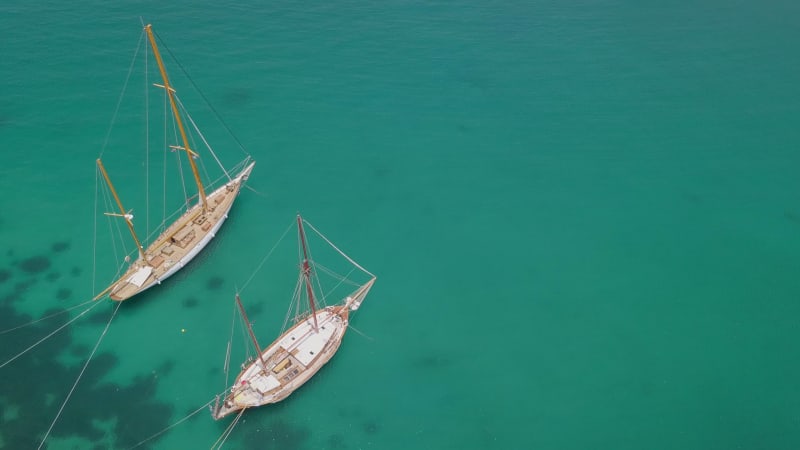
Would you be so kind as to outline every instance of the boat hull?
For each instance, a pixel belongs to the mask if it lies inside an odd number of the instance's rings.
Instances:
[[[228,390],[222,403],[215,406],[212,410],[212,415],[217,420],[242,409],[276,403],[284,399],[304,384],[332,358],[339,348],[343,337],[347,329],[349,309],[342,305],[328,307],[316,312],[318,328],[315,333],[313,316],[309,316],[300,321],[282,335],[262,352],[261,356],[245,367],[237,378],[233,386]]]
[[[200,204],[195,205],[183,214],[158,237],[144,252],[147,264],[141,257],[135,261],[121,277],[111,285],[107,291],[111,300],[124,301],[164,281],[189,263],[211,241],[227,218],[230,210],[244,183],[248,178],[256,162],[250,162],[236,177],[207,196],[207,207],[204,212]]]

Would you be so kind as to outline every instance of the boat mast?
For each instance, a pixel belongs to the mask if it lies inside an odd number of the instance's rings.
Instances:
[[[261,350],[250,324],[243,306],[239,297],[238,292],[235,297],[238,306],[247,326],[251,339],[252,339],[258,353],[260,359],[262,363],[262,367],[266,370],[266,364],[263,358]]]
[[[203,211],[205,211],[207,206],[206,196],[204,187],[199,175],[198,169],[194,160],[196,153],[191,150],[189,144],[176,102],[174,90],[171,88],[166,70],[159,52],[150,23],[145,28],[164,83],[164,87],[167,93],[173,113],[179,129],[184,145],[183,149],[186,153],[196,182]]]
[[[148,265],[150,265],[145,256],[144,250],[135,232],[133,225],[131,221],[132,215],[127,214],[115,189],[99,157],[96,161],[99,168],[106,181],[115,200],[120,210],[120,214],[106,213],[108,215],[122,217],[125,221],[136,244],[139,253],[143,262]]]
[[[314,322],[314,331],[318,332],[318,325],[316,315],[316,309],[313,292],[311,281],[311,271],[308,259],[308,253],[306,243],[305,235],[302,223],[302,218],[298,213],[297,218],[298,228],[302,246],[303,253],[302,274],[304,278],[310,307]]]

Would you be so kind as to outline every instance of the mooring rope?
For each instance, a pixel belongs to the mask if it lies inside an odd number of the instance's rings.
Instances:
[[[78,304],[63,310],[40,318],[29,322],[6,330],[0,331],[0,335],[23,328],[54,317],[61,315],[70,311],[77,308],[93,302],[95,300],[88,300],[88,301]]]
[[[352,264],[367,274],[374,277],[374,275],[370,272],[357,263],[347,255],[335,245],[326,237],[320,232],[310,223],[303,219],[303,222],[307,225],[332,247]]]
[[[7,365],[32,349],[75,321],[87,313],[92,309],[96,307],[101,302],[95,302],[95,304],[91,306],[79,314],[74,318],[64,324],[46,336],[13,357],[6,361],[1,365],[0,364],[0,369]]]
[[[363,337],[364,337],[370,340],[376,340],[372,337],[367,335],[354,327],[348,323],[348,328],[350,328]]]
[[[223,433],[211,447],[211,450],[217,449],[221,449],[223,444],[224,444],[232,432],[241,417],[247,408],[243,408],[236,417],[226,429]]]
[[[255,189],[248,185],[243,186],[257,195],[258,195],[264,198],[269,198],[269,196]]]
[[[175,427],[179,425],[210,405],[215,400],[211,400],[183,418],[167,427],[155,434],[141,441],[133,446],[128,448],[128,450],[131,450],[138,447],[155,438]]]
[[[252,280],[259,271],[263,265],[282,241],[294,224],[294,220],[287,228],[284,232],[280,238],[273,246],[259,264],[248,279],[244,284],[240,292],[243,292],[246,287]]]
[[[54,426],[63,411],[64,408],[68,402],[90,362],[107,332],[113,319],[122,303],[120,301],[114,309],[112,314],[103,331],[96,343],[91,353],[84,364],[80,372],[68,394],[61,406],[53,421],[48,429],[37,450],[42,448]]]

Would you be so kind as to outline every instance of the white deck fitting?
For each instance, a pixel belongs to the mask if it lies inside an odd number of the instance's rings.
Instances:
[[[153,271],[153,267],[149,266],[142,267],[132,275],[126,279],[126,281],[135,285],[140,288],[147,279]]]
[[[261,376],[257,377],[251,382],[251,386],[257,389],[260,393],[264,394],[274,388],[280,386],[279,382],[272,374],[267,376]]]

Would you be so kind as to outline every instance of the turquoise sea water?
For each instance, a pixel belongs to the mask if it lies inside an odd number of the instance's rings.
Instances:
[[[223,229],[198,260],[163,285],[122,305],[47,441],[47,448],[130,448],[203,405],[224,388],[223,368],[234,290],[243,284],[299,211],[379,279],[352,323],[363,335],[350,331],[332,363],[283,403],[246,412],[226,448],[458,449],[671,449],[800,448],[800,276],[800,28],[797,2],[582,1],[505,2],[168,2],[3,3],[0,7],[0,199],[0,330],[89,299],[111,279],[108,266],[93,267],[95,160],[100,153],[144,20],[155,29],[257,162],[252,178]],[[37,448],[113,310],[109,301],[39,347],[0,369],[0,448]],[[295,278],[288,272],[260,272],[244,293],[259,338],[268,343],[278,334],[287,306],[276,287]],[[209,448],[231,421],[216,422],[204,411],[138,448]],[[141,190],[137,125],[117,122],[111,154],[124,155],[112,165],[119,191],[134,197]],[[0,355],[4,362],[60,325],[62,318],[0,335]],[[218,148],[232,162],[242,153]]]

